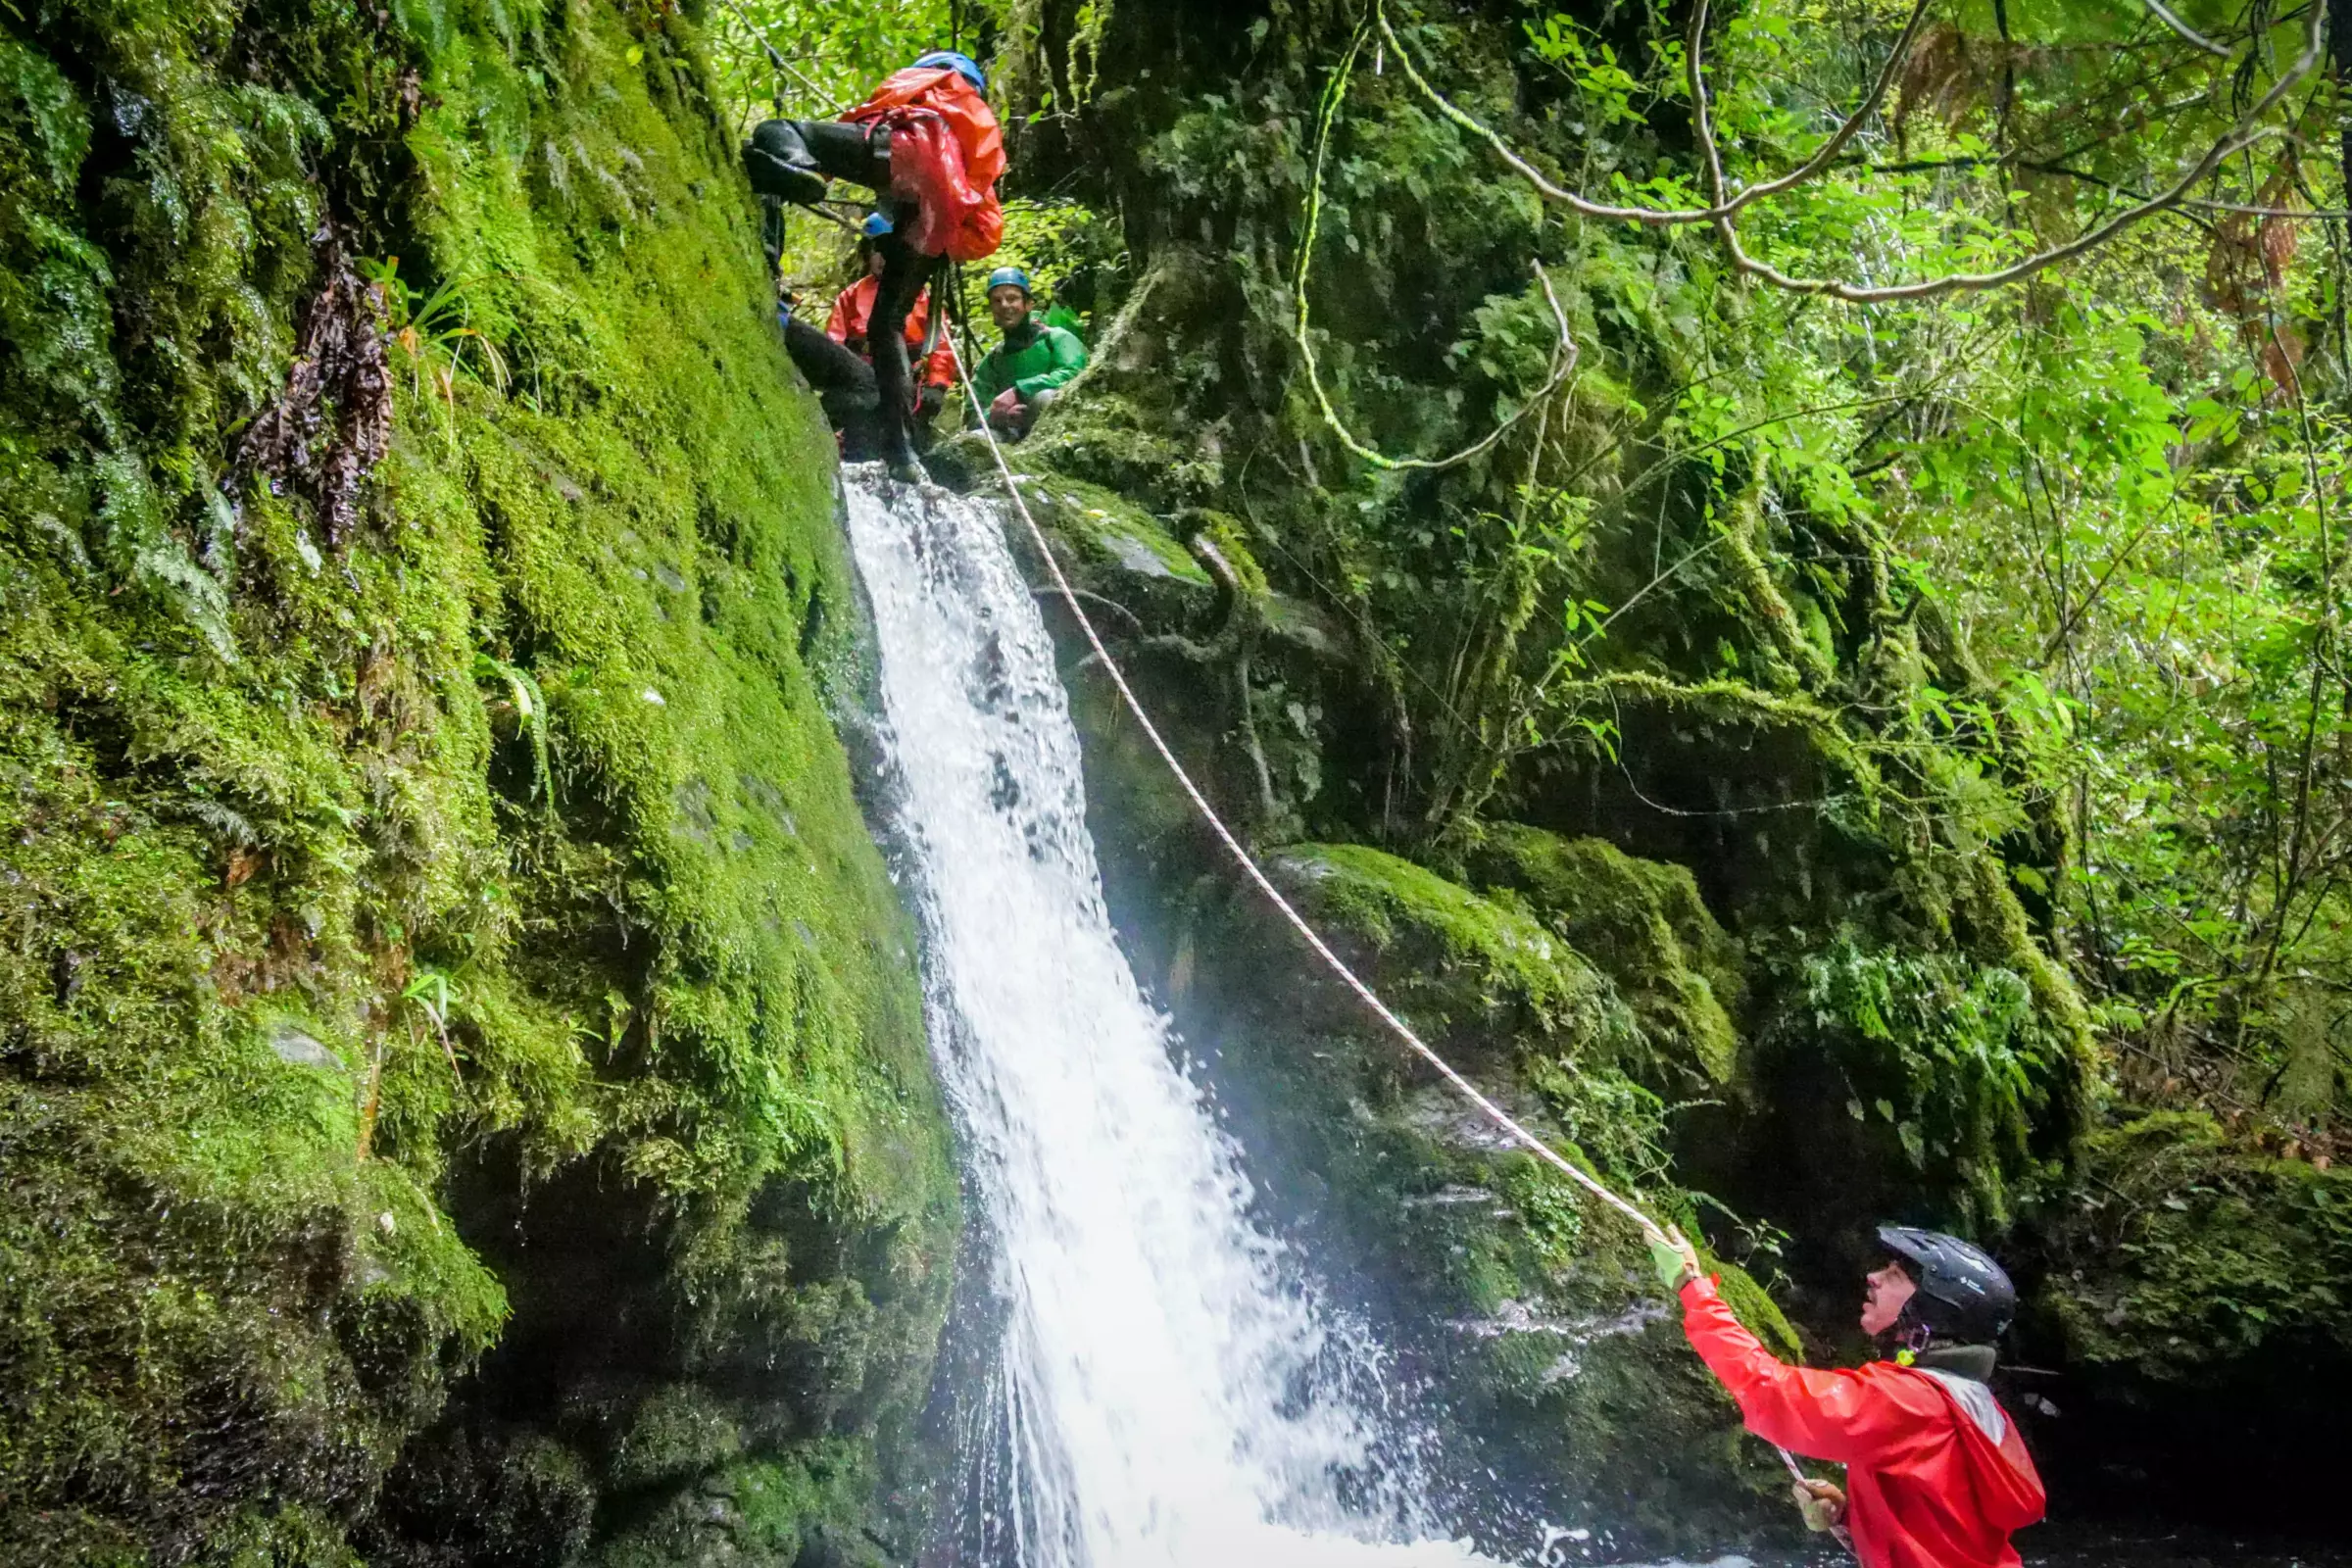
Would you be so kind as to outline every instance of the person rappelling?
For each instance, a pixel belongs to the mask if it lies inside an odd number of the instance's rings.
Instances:
[[[904,333],[906,320],[942,258],[970,263],[994,254],[1002,238],[1003,216],[995,185],[1006,168],[1001,129],[983,95],[987,79],[978,65],[960,53],[936,50],[890,76],[861,104],[835,121],[767,120],[755,128],[742,156],[755,192],[807,205],[824,198],[829,178],[845,179],[872,189],[892,227],[870,238],[881,261],[866,323],[882,421],[882,454],[895,478],[920,478],[910,425],[916,402]]]
[[[1029,275],[1020,268],[1004,267],[990,274],[987,293],[991,314],[1002,334],[1000,345],[981,360],[972,376],[975,396],[983,404],[990,427],[1010,440],[1024,439],[1038,416],[1089,363],[1084,345],[1072,331],[1036,318],[1032,314],[1033,286]]]
[[[1735,1398],[1747,1430],[1794,1454],[1846,1465],[1846,1486],[1809,1480],[1795,1485],[1796,1499],[1810,1529],[1846,1529],[1863,1568],[2013,1568],[2021,1561],[2010,1535],[2043,1516],[2044,1489],[2016,1426],[1987,1386],[1996,1361],[1995,1344],[2015,1313],[2016,1293],[2004,1270],[1981,1250],[1950,1235],[1887,1225],[1876,1234],[1888,1261],[1868,1276],[1860,1323],[1867,1334],[1895,1347],[1894,1356],[1851,1369],[1820,1370],[1783,1364],[1737,1319],[1687,1241],[1675,1230],[1649,1245],[1660,1279],[1682,1301],[1686,1335],[1704,1363]]]

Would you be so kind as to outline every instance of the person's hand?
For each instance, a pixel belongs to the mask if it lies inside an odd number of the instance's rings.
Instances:
[[[944,407],[946,392],[945,388],[936,384],[926,384],[917,389],[915,413],[919,418],[926,421],[936,418]]]
[[[1792,1493],[1808,1531],[1826,1533],[1836,1530],[1842,1523],[1845,1512],[1845,1495],[1838,1487],[1826,1481],[1807,1480],[1792,1484]]]
[[[1648,1244],[1653,1266],[1662,1285],[1671,1293],[1679,1295],[1682,1286],[1699,1277],[1701,1270],[1695,1250],[1677,1228],[1668,1227],[1662,1240],[1653,1239]]]
[[[1007,387],[997,395],[990,405],[990,414],[1008,418],[1017,415],[1022,401],[1016,388]]]

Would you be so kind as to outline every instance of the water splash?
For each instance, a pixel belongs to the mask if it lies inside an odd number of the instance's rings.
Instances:
[[[1377,1357],[1325,1309],[1285,1250],[1248,1221],[1251,1192],[1236,1151],[1172,1054],[1169,1025],[1142,994],[1112,935],[1083,809],[1079,748],[1041,615],[1004,541],[997,509],[933,489],[897,486],[860,467],[846,478],[850,535],[878,623],[884,707],[903,788],[901,832],[916,862],[932,1035],[991,1235],[1004,1326],[984,1420],[996,1512],[988,1556],[1024,1568],[1403,1568],[1479,1562],[1466,1546],[1440,1539],[1414,1485],[1352,1393],[1379,1383]]]

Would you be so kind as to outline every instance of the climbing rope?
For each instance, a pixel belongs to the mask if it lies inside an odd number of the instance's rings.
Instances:
[[[1664,1227],[1528,1129],[1448,1063],[1361,979],[1295,907],[1222,819],[1155,725],[1086,612],[1026,502],[980,401],[963,359],[951,334],[942,341],[955,358],[959,383],[1013,505],[1067,610],[1136,721],[1202,819],[1249,879],[1318,956],[1397,1038],[1512,1141],[1562,1173],[1593,1197],[1632,1222],[1647,1240],[1666,1246],[1676,1245]],[[1773,1446],[1790,1476],[1801,1483],[1808,1479],[1788,1449]]]
[[[1665,1230],[1643,1212],[1536,1136],[1443,1058],[1355,973],[1298,912],[1223,821],[1156,727],[1093,624],[1026,505],[959,354],[956,357],[958,376],[1013,504],[1064,602],[1136,721],[1206,824],[1248,877],[1313,951],[1391,1031],[1511,1139],[1551,1165],[1636,1225],[1647,1239],[1671,1246]]]

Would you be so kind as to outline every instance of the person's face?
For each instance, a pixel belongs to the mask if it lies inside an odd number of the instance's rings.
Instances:
[[[1894,1326],[1904,1306],[1916,1292],[1916,1285],[1897,1263],[1891,1261],[1866,1277],[1866,1292],[1859,1323],[1866,1333],[1874,1337],[1884,1334]]]
[[[878,277],[884,269],[885,259],[878,245],[869,242],[865,248],[865,271],[868,276]]]
[[[1001,329],[1008,330],[1020,324],[1029,315],[1030,301],[1026,292],[1015,284],[1000,284],[989,291],[988,299],[993,319]]]

